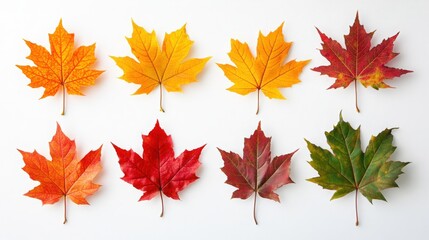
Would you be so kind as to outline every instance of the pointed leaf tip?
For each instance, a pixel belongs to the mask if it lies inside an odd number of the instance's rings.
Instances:
[[[111,143],[112,145],[117,153],[118,153],[118,150],[122,150],[122,149],[112,142]]]
[[[62,129],[59,123],[57,121],[56,124],[56,134],[61,133],[63,133]]]
[[[360,24],[359,19],[359,15],[358,11],[356,12],[355,21],[356,23]]]
[[[162,127],[161,129],[160,125],[158,118],[153,129],[154,130],[162,130]]]

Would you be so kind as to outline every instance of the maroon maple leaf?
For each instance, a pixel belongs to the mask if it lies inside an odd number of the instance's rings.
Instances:
[[[144,152],[142,157],[131,149],[126,151],[112,143],[119,158],[119,163],[124,175],[123,180],[131,184],[136,188],[144,192],[139,201],[145,200],[149,200],[159,194],[162,206],[161,217],[163,216],[164,211],[163,194],[178,201],[179,197],[178,192],[182,190],[191,183],[198,179],[195,173],[200,165],[199,158],[201,152],[205,145],[190,151],[186,150],[176,158],[174,156],[173,144],[171,136],[166,134],[157,121],[154,129],[150,131],[148,135],[142,135]]]
[[[224,167],[220,169],[226,174],[227,178],[226,183],[238,188],[232,193],[232,198],[248,199],[254,192],[254,204],[253,215],[255,223],[258,224],[256,217],[256,203],[257,195],[279,202],[280,202],[279,196],[273,191],[284,185],[293,182],[289,175],[291,158],[297,150],[291,153],[275,157],[274,159],[271,159],[271,151],[270,147],[271,141],[271,137],[267,138],[261,128],[261,123],[259,122],[258,127],[250,138],[244,138],[243,159],[238,154],[231,152],[227,152],[218,148],[224,162]]]
[[[355,22],[350,28],[349,34],[344,36],[345,40],[345,49],[336,41],[328,37],[318,29],[317,30],[321,38],[323,47],[320,51],[323,56],[332,64],[328,66],[321,66],[311,69],[329,77],[336,78],[336,81],[328,89],[341,87],[346,88],[354,81],[355,85],[355,100],[356,110],[359,112],[357,97],[357,80],[365,87],[370,86],[377,90],[381,88],[390,88],[390,86],[383,81],[411,72],[412,71],[384,66],[400,53],[393,52],[394,42],[400,32],[385,40],[371,49],[371,41],[374,31],[367,33],[363,25],[360,24],[358,14],[356,14]]]

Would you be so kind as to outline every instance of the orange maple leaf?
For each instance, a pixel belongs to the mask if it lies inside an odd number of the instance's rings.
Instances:
[[[42,46],[36,44],[26,40],[25,41],[31,52],[27,59],[33,61],[36,66],[28,66],[17,65],[22,71],[31,81],[29,86],[33,88],[44,87],[45,91],[41,98],[49,96],[54,96],[61,87],[63,95],[63,106],[62,115],[65,115],[65,93],[77,95],[84,95],[81,91],[81,87],[94,85],[96,80],[103,71],[95,70],[90,68],[96,60],[94,52],[95,50],[95,44],[88,46],[81,46],[74,50],[74,34],[66,31],[62,25],[61,19],[53,35],[49,33],[50,52]]]
[[[252,54],[247,43],[242,43],[237,40],[231,39],[231,50],[228,54],[231,60],[236,66],[225,64],[217,64],[223,70],[226,77],[235,84],[227,90],[243,95],[246,95],[257,90],[257,108],[256,115],[259,111],[259,96],[261,90],[268,98],[285,99],[278,88],[282,88],[291,87],[292,85],[300,82],[299,76],[303,68],[310,60],[300,61],[293,60],[283,64],[293,43],[284,41],[284,36],[282,32],[283,22],[274,32],[270,32],[266,37],[260,31],[257,46],[257,57],[255,58]]]
[[[93,194],[99,189],[100,185],[93,183],[93,180],[102,168],[100,161],[102,145],[96,150],[91,151],[80,160],[76,159],[76,146],[74,140],[70,140],[62,131],[57,123],[56,133],[49,144],[52,161],[48,160],[36,151],[31,152],[27,152],[17,149],[22,154],[25,165],[22,169],[28,173],[31,179],[40,182],[40,184],[25,194],[25,196],[40,199],[43,204],[52,204],[58,202],[62,197],[64,201],[64,224],[67,220],[66,210],[67,204],[67,197],[77,204],[88,204],[86,197]]]
[[[133,94],[148,94],[159,85],[160,93],[160,111],[164,112],[162,105],[162,87],[164,86],[167,91],[172,92],[182,92],[181,85],[197,81],[197,76],[202,70],[210,57],[200,59],[195,58],[184,61],[189,52],[193,44],[186,32],[186,25],[179,29],[171,33],[165,35],[161,50],[158,44],[154,30],[150,33],[132,21],[133,29],[132,37],[127,39],[133,54],[138,61],[130,57],[116,57],[112,56],[112,58],[124,73],[120,78],[128,82],[141,85],[139,89]]]

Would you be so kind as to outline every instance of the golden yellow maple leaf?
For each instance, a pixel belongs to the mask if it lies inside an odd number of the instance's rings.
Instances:
[[[50,52],[42,46],[36,44],[26,40],[25,41],[31,52],[27,59],[31,60],[36,66],[28,66],[17,65],[22,71],[31,81],[29,86],[33,88],[44,87],[45,91],[42,97],[53,96],[61,89],[63,94],[63,106],[62,115],[65,114],[65,94],[84,95],[81,90],[81,87],[94,85],[96,80],[103,71],[91,69],[90,67],[94,64],[96,60],[94,52],[95,50],[95,44],[88,46],[81,46],[75,50],[74,47],[74,34],[66,31],[62,25],[61,19],[53,35],[49,33]]]
[[[202,70],[210,57],[200,59],[196,58],[184,60],[189,53],[193,43],[186,32],[186,25],[179,29],[171,33],[165,35],[162,48],[159,47],[154,30],[150,33],[132,21],[133,31],[131,38],[127,38],[133,54],[138,61],[130,57],[111,57],[124,72],[120,78],[128,82],[141,85],[139,89],[133,94],[148,94],[159,85],[160,93],[160,111],[164,112],[162,105],[162,86],[169,92],[180,92],[182,85],[197,81],[197,76]]]
[[[283,88],[290,87],[294,84],[300,82],[299,76],[303,68],[310,60],[300,61],[293,60],[283,64],[287,56],[292,43],[284,41],[284,36],[282,32],[283,22],[274,32],[270,32],[266,37],[260,31],[257,46],[257,58],[253,56],[247,44],[231,38],[231,50],[228,54],[235,66],[227,64],[217,64],[223,70],[226,77],[235,84],[227,90],[243,95],[253,92],[257,90],[257,115],[259,111],[259,96],[261,90],[268,98],[285,99],[278,88]]]

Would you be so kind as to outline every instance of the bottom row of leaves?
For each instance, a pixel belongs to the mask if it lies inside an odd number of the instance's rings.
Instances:
[[[396,147],[392,145],[393,140],[392,129],[386,129],[377,135],[372,137],[365,151],[361,150],[360,129],[353,129],[348,122],[345,122],[340,113],[340,120],[333,130],[325,133],[331,152],[306,140],[311,156],[310,165],[318,172],[319,176],[307,180],[335,192],[331,199],[336,199],[355,191],[356,225],[358,225],[357,196],[360,191],[371,203],[373,199],[386,200],[380,190],[398,186],[395,181],[409,162],[388,161]],[[159,194],[161,200],[161,218],[164,212],[163,195],[175,199],[179,199],[178,193],[198,178],[196,171],[200,165],[199,157],[205,145],[190,151],[186,150],[176,158],[174,154],[172,138],[162,129],[158,121],[148,135],[143,135],[143,155],[141,156],[132,150],[125,150],[112,143],[119,158],[119,163],[124,175],[123,180],[144,192],[140,200],[149,200]],[[70,140],[57,124],[56,133],[49,144],[52,160],[48,160],[36,151],[31,153],[19,150],[25,163],[23,169],[32,179],[41,183],[24,195],[39,199],[45,204],[53,204],[64,198],[64,223],[68,222],[66,212],[67,197],[77,204],[88,204],[86,197],[97,191],[100,185],[91,182],[102,169],[100,162],[101,147],[88,153],[79,161],[76,157],[76,148],[74,140]],[[254,194],[253,216],[256,224],[256,205],[257,195],[279,202],[279,196],[274,191],[284,185],[293,182],[290,176],[290,164],[292,156],[297,150],[291,153],[271,158],[271,137],[266,137],[260,124],[250,137],[244,139],[243,157],[235,153],[218,149],[225,164],[221,169],[227,176],[226,183],[238,188],[232,193],[232,198],[246,199]]]

